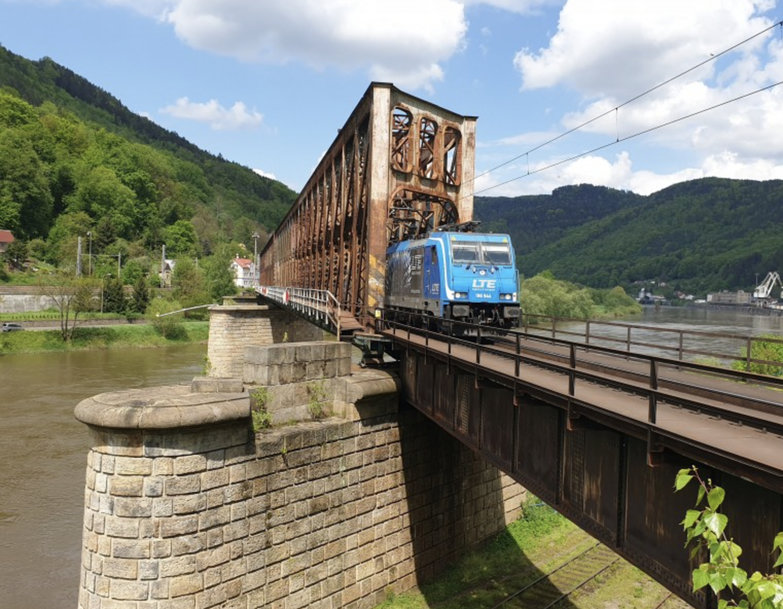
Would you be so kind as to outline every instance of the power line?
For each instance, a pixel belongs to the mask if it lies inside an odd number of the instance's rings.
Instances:
[[[715,60],[779,26],[783,26],[783,19],[765,28],[745,39],[717,53],[687,69],[657,84],[634,96],[611,109],[593,117],[566,131],[498,165],[475,176],[472,181],[474,182],[479,178],[509,164],[565,137],[613,113],[617,113],[620,109],[628,105]],[[598,147],[547,167],[555,166],[567,161],[575,159],[595,151],[603,149],[615,143],[619,143],[660,127],[666,126],[667,122],[657,127],[623,138],[617,138],[615,142]],[[525,176],[520,176],[513,179],[478,192],[482,192]],[[689,117],[683,117],[667,123],[677,122]],[[540,169],[533,172],[528,171],[527,175],[544,170]],[[741,96],[725,103],[741,99],[745,96]],[[748,94],[749,96],[764,89]],[[693,116],[702,112],[702,111],[690,115]],[[718,107],[724,104],[719,104],[713,107]]]
[[[531,175],[542,172],[577,159],[608,148],[615,145],[637,137],[677,123],[754,95],[774,88],[783,84],[783,80],[757,89],[702,109],[659,124],[604,144],[591,149],[546,165],[505,181],[475,192],[473,194],[479,194],[507,184]]]

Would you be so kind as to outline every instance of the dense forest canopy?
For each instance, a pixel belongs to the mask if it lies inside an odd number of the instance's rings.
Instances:
[[[756,281],[770,271],[783,272],[783,180],[759,181],[705,178],[674,185],[645,197],[631,193],[587,185],[563,187],[548,195],[501,198],[475,197],[475,216],[484,222],[482,227],[510,233],[517,252],[521,272],[528,278],[547,269],[559,278],[594,287],[609,288],[619,285],[629,288],[644,283],[665,283],[670,290],[701,294],[711,291],[744,289],[751,292]]]
[[[0,225],[24,240],[44,240],[38,247],[48,261],[59,264],[65,255],[62,246],[71,251],[73,237],[90,234],[97,253],[125,248],[131,256],[166,244],[170,255],[208,256],[223,242],[249,242],[254,231],[264,235],[276,227],[295,198],[295,193],[277,181],[256,174],[252,170],[202,151],[182,138],[129,111],[117,99],[47,58],[33,63],[0,47]]]

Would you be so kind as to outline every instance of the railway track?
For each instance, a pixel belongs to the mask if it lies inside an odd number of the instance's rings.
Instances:
[[[602,574],[619,561],[620,557],[603,545],[596,543],[583,552],[532,581],[494,605],[491,609],[550,609]]]

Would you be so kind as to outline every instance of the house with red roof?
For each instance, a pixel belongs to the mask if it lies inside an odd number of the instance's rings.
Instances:
[[[0,254],[5,253],[9,244],[14,242],[15,238],[10,230],[0,229]]]
[[[252,260],[245,258],[241,258],[237,255],[230,265],[230,269],[234,276],[234,282],[238,287],[245,288],[253,287],[255,284],[255,264],[253,264]]]

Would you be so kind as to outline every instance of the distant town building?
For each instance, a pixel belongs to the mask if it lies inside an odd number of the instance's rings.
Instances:
[[[7,249],[9,244],[15,241],[15,239],[11,231],[4,229],[0,229],[0,254],[5,253]]]
[[[171,287],[172,281],[172,275],[176,262],[175,260],[171,259],[164,259],[163,262],[161,271],[159,275],[161,282],[161,287]]]
[[[716,293],[707,294],[707,302],[713,304],[739,306],[744,305],[749,305],[751,300],[751,294],[741,290],[735,292],[723,291]]]
[[[241,258],[237,255],[230,265],[230,269],[234,276],[234,282],[238,287],[243,288],[253,287],[255,284],[255,278],[256,276],[254,263],[249,259]]]

